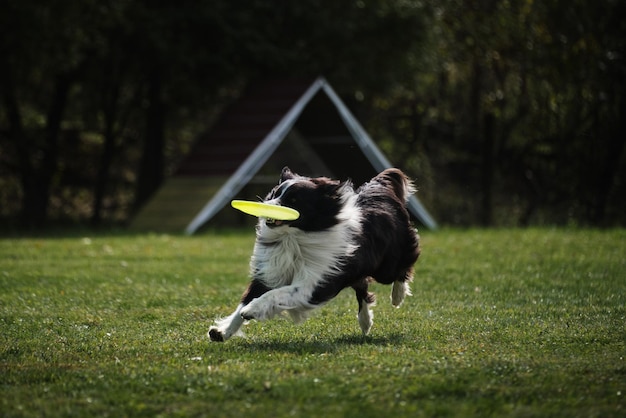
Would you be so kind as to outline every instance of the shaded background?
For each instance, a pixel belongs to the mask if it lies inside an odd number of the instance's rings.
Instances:
[[[207,130],[221,109],[233,101],[248,83],[259,79],[324,76],[339,93],[389,159],[417,180],[421,199],[440,224],[499,226],[524,225],[626,225],[626,102],[626,2],[615,0],[500,1],[496,0],[360,0],[239,1],[217,0],[142,1],[138,0],[9,0],[0,4],[0,221],[3,229],[37,229],[60,224],[124,225],[168,176],[199,134]]]

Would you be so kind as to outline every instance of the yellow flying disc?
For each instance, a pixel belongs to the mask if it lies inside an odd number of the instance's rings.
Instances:
[[[268,218],[279,220],[284,220],[286,221],[298,219],[300,215],[298,211],[289,207],[267,204],[260,202],[240,200],[234,200],[230,203],[232,207],[252,216]]]

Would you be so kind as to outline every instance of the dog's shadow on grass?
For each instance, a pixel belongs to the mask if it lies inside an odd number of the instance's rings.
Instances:
[[[403,334],[395,333],[387,335],[365,336],[356,334],[344,335],[336,337],[324,338],[313,338],[309,337],[300,339],[283,339],[263,340],[259,338],[252,340],[245,340],[246,350],[258,352],[280,352],[302,354],[318,354],[339,352],[349,347],[362,346],[392,346],[404,344],[406,338]]]

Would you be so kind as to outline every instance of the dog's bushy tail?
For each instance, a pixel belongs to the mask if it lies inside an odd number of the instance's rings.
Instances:
[[[402,171],[396,168],[389,168],[380,173],[377,178],[392,187],[398,199],[406,203],[408,202],[408,200],[416,191],[414,184]]]

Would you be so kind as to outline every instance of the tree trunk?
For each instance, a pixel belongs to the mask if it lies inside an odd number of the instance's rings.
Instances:
[[[102,214],[103,202],[110,174],[110,170],[115,152],[115,141],[114,124],[115,122],[111,115],[105,114],[105,121],[104,144],[97,175],[94,193],[94,197],[93,212],[91,221],[94,226],[100,225],[102,218]]]
[[[137,185],[134,206],[135,212],[140,209],[158,188],[162,183],[164,176],[164,148],[165,140],[164,135],[166,110],[162,98],[162,82],[158,70],[154,70],[149,79],[148,96],[149,103],[146,115],[146,134],[144,139],[142,155],[139,168]]]
[[[9,139],[15,144],[19,168],[23,174],[27,170],[29,174],[21,177],[30,177],[32,166],[30,162],[27,146],[27,141],[22,122],[22,118],[15,92],[15,87],[9,74],[3,78],[6,83],[3,87],[3,94],[2,98],[6,109],[9,126],[8,133]]]
[[[481,211],[481,222],[483,226],[489,226],[493,225],[493,203],[494,163],[494,138],[495,116],[488,112],[484,117],[483,126],[482,157],[481,190],[482,188]]]
[[[611,192],[616,183],[615,178],[619,170],[620,164],[622,154],[626,145],[626,102],[622,101],[619,106],[619,114],[616,125],[613,129],[604,130],[603,134],[608,137],[606,146],[600,166],[595,174],[595,186],[594,195],[591,202],[590,215],[590,221],[595,225],[600,226],[604,226],[608,223],[607,214]]]
[[[108,88],[111,93],[110,96],[105,93],[103,103],[104,107],[103,111],[104,115],[104,142],[94,190],[94,197],[93,210],[91,222],[94,226],[100,225],[102,218],[103,203],[107,185],[110,175],[110,168],[112,164],[115,153],[115,142],[116,138],[115,127],[120,87],[119,83]]]
[[[46,126],[43,135],[43,145],[40,150],[41,159],[38,164],[32,161],[33,148],[29,147],[28,139],[23,129],[17,101],[12,90],[5,94],[5,101],[7,105],[11,127],[11,135],[16,145],[20,166],[20,177],[23,191],[20,216],[20,223],[22,227],[37,228],[42,227],[46,223],[52,182],[57,170],[58,158],[58,143],[62,119],[73,78],[69,73],[56,76],[54,91],[47,115]]]
[[[474,58],[472,70],[472,83],[469,98],[469,108],[468,115],[470,116],[468,129],[470,138],[480,143],[481,155],[480,175],[479,182],[481,194],[479,220],[483,226],[493,226],[493,191],[494,169],[494,135],[495,117],[492,113],[484,114],[481,104],[481,97],[483,85],[483,74],[484,70],[477,58]]]

